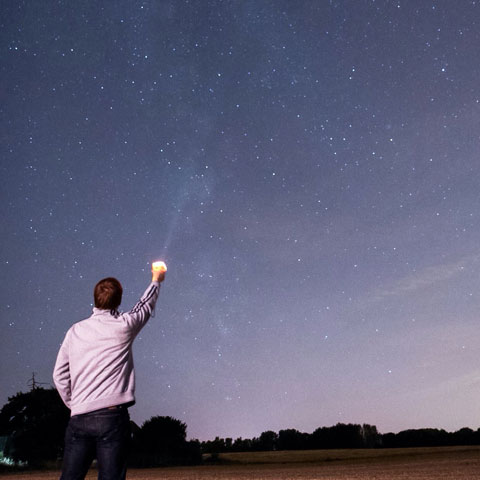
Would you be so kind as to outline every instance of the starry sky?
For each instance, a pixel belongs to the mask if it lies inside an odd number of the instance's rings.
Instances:
[[[480,426],[480,192],[480,86],[480,2],[464,0],[217,0],[11,1],[1,3],[1,197],[0,404],[19,391],[26,391],[33,371],[37,381],[49,385],[58,348],[69,326],[91,315],[93,286],[101,277],[116,276],[124,286],[123,310],[133,306],[150,281],[150,262],[163,258],[169,267],[154,317],[136,339],[134,351],[137,379],[137,404],[129,410],[138,425],[153,415],[170,415],[188,424],[188,438],[253,437],[266,430],[293,428],[307,432],[339,422],[374,423],[381,432],[427,427],[454,429]]]

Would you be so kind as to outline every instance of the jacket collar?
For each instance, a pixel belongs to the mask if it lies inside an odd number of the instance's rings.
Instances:
[[[94,307],[92,311],[93,315],[110,315],[115,317],[115,318],[119,316],[121,314],[117,311],[119,310],[111,309],[113,310],[102,309],[95,307]]]

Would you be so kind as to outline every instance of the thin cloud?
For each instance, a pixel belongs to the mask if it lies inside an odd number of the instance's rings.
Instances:
[[[478,261],[480,257],[479,255],[474,255],[462,259],[456,262],[431,266],[405,277],[401,279],[389,288],[384,288],[379,290],[374,294],[373,299],[377,301],[383,300],[387,297],[398,296],[429,287],[437,283],[446,281],[462,272],[466,266]]]

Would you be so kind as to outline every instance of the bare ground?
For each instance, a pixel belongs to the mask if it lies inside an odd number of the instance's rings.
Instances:
[[[220,456],[229,464],[208,466],[129,470],[127,480],[244,480],[248,479],[263,480],[285,480],[290,479],[307,480],[398,480],[402,479],[415,480],[480,480],[480,447],[473,447],[458,447],[414,449],[295,452],[275,452],[264,454],[233,454]],[[12,480],[53,480],[59,478],[59,471],[42,471],[37,472],[2,474],[0,478]],[[86,479],[91,480],[97,479],[97,471],[91,470]]]

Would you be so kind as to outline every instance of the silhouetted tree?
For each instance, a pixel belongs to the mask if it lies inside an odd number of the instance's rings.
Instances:
[[[140,434],[140,438],[143,443],[143,447],[151,451],[180,445],[186,441],[186,424],[178,420],[168,416],[164,417],[160,416],[154,416],[142,424]]]
[[[382,437],[384,447],[394,448],[401,447],[424,447],[445,446],[450,444],[452,439],[452,434],[447,433],[445,430],[427,428],[425,429],[411,429],[402,431],[396,434],[391,433],[385,434]]]
[[[252,449],[252,440],[250,439],[243,439],[240,437],[234,441],[232,448],[233,451],[238,452],[251,451]]]
[[[311,444],[312,448],[330,449],[339,448],[360,448],[365,446],[365,438],[363,429],[360,425],[352,424],[345,424],[339,423],[331,427],[322,427],[315,430],[312,435]]]
[[[226,444],[224,439],[217,436],[214,440],[206,441],[202,443],[202,451],[205,453],[223,453],[227,451],[226,448]]]
[[[131,457],[131,464],[138,466],[156,466],[178,464],[191,464],[200,463],[201,457],[199,441],[186,442],[186,424],[176,419],[168,417],[155,416],[145,422],[135,435],[133,439],[133,451]]]
[[[278,439],[278,434],[272,431],[264,431],[257,440],[255,447],[256,450],[263,451],[273,451],[277,449]]]
[[[48,460],[55,460],[62,456],[63,448],[63,440],[70,413],[63,403],[55,389],[45,389],[37,386],[27,393],[20,392],[10,398],[0,411],[0,435],[9,435],[8,450],[4,453],[16,461],[28,462],[30,466],[37,466]]]
[[[478,430],[474,431],[469,428],[463,428],[451,434],[450,435],[450,445],[473,445],[478,444],[480,439],[479,437]]]
[[[280,430],[278,434],[278,450],[300,450],[306,448],[308,434],[302,433],[295,429],[286,429],[284,430]]]
[[[373,448],[381,446],[382,442],[381,435],[379,434],[375,425],[363,424],[360,431],[361,435],[363,439],[363,448]]]

